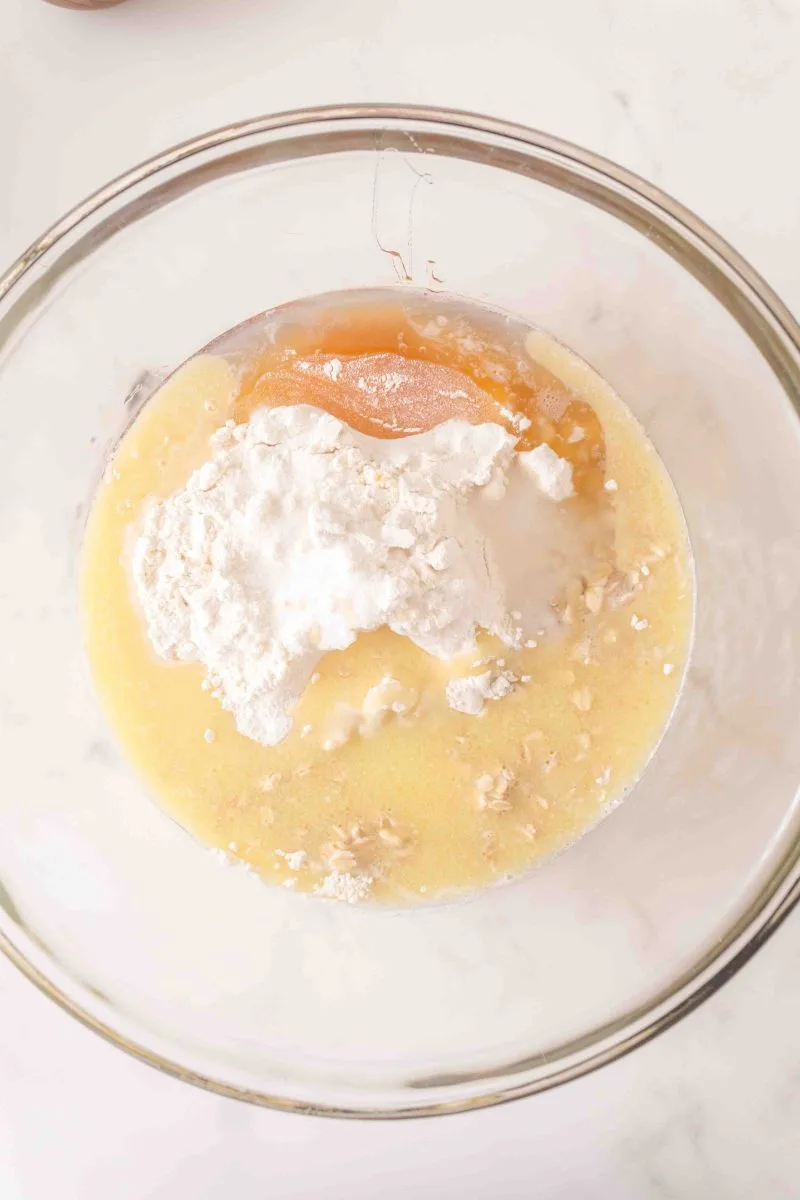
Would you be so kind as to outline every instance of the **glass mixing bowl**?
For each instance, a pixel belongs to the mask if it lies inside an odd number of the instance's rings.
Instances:
[[[463,113],[383,107],[344,107],[285,114],[237,124],[186,143],[132,170],[73,210],[25,253],[0,283],[3,580],[0,589],[2,786],[0,856],[3,948],[34,982],[92,1028],[153,1065],[223,1093],[289,1109],[370,1116],[441,1113],[535,1092],[587,1072],[643,1042],[697,1004],[744,962],[799,898],[800,652],[798,637],[800,470],[800,330],[776,298],[747,265],[702,223],[654,188],[602,159],[543,134]],[[108,734],[84,661],[76,599],[76,564],[87,509],[110,448],[143,397],[181,360],[248,316],[299,296],[390,283],[443,288],[518,314],[562,339],[612,383],[645,427],[673,476],[690,529],[697,575],[697,626],[687,684],[658,753],[628,800],[576,846],[516,883],[455,903],[403,911],[329,905],[271,888],[219,863],[152,804]]]

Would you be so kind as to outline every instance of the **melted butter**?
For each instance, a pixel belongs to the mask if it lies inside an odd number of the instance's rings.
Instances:
[[[689,642],[692,602],[687,546],[680,509],[661,463],[628,411],[598,375],[538,331],[507,345],[482,325],[480,310],[464,308],[443,318],[421,298],[413,303],[328,306],[314,323],[283,321],[270,342],[228,359],[210,352],[190,360],[155,394],[123,439],[94,501],[83,550],[82,586],[87,648],[98,690],[115,733],[134,766],[166,811],[202,841],[251,865],[268,880],[312,891],[330,870],[370,872],[375,899],[398,902],[460,892],[512,876],[580,836],[635,781],[665,726],[678,688]],[[171,494],[208,455],[208,438],[226,419],[244,420],[261,403],[317,403],[366,433],[400,436],[454,416],[512,426],[521,414],[530,424],[520,438],[520,450],[545,442],[573,464],[578,503],[599,523],[597,553],[615,574],[581,581],[559,599],[560,631],[513,655],[484,637],[477,657],[499,655],[527,682],[474,718],[447,708],[443,689],[455,670],[385,629],[361,637],[347,651],[327,654],[296,710],[294,731],[279,747],[264,747],[238,734],[232,719],[203,688],[200,666],[165,664],[150,650],[127,577],[126,551],[147,498]],[[356,386],[365,370],[390,375],[396,355],[460,371],[475,387],[442,390],[430,404],[413,385],[394,388],[376,409],[374,388]],[[385,679],[398,706],[373,704]],[[332,355],[345,372],[334,381],[323,371]],[[330,734],[342,717],[350,737]]]

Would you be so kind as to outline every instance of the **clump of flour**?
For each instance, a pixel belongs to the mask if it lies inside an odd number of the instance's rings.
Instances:
[[[476,675],[470,675],[453,679],[446,685],[446,696],[449,706],[453,709],[468,715],[480,715],[484,709],[484,701],[499,700],[510,694],[519,680],[518,676],[509,670],[495,671],[491,669]]]
[[[556,454],[548,444],[544,443],[531,450],[519,454],[518,461],[523,468],[532,474],[546,495],[558,502],[572,497],[574,492],[571,463]]]
[[[338,871],[331,871],[314,890],[315,895],[324,898],[352,904],[359,903],[369,897],[373,881],[371,876],[360,874],[361,875]]]
[[[479,628],[511,647],[519,646],[527,629],[540,627],[555,591],[574,575],[586,552],[574,518],[543,492],[535,471],[518,466],[514,437],[498,425],[450,420],[423,434],[390,441],[359,434],[323,410],[302,406],[258,409],[244,425],[229,423],[211,438],[211,457],[173,497],[150,504],[133,551],[133,579],[152,645],[162,658],[203,663],[212,692],[233,714],[240,732],[264,744],[278,744],[291,729],[293,709],[323,653],[348,647],[360,633],[386,625],[442,661],[473,651]]]

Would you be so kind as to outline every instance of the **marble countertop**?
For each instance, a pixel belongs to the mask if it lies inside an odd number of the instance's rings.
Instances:
[[[468,0],[136,0],[92,15],[56,9],[37,0],[3,0],[0,40],[0,124],[6,168],[0,195],[0,261],[7,262],[60,213],[108,178],[175,141],[230,120],[271,110],[349,100],[427,103],[478,110],[543,128],[605,154],[651,179],[695,210],[749,258],[795,312],[800,311],[800,191],[795,129],[800,105],[800,4],[792,0],[495,0],[490,7]],[[0,1195],[6,1200],[258,1200],[270,1197],[465,1200],[506,1197],[654,1200],[777,1200],[800,1196],[800,914],[795,914],[736,979],[678,1026],[621,1062],[554,1092],[491,1110],[433,1121],[369,1124],[296,1117],[262,1111],[196,1091],[125,1057],[55,1008],[5,962],[0,963]]]

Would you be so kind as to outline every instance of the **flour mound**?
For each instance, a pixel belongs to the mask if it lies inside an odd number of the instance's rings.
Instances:
[[[390,442],[358,434],[329,414],[308,406],[260,408],[245,425],[226,424],[211,440],[212,459],[192,474],[183,490],[149,507],[133,553],[133,578],[152,646],[165,659],[202,662],[207,670],[207,685],[233,715],[241,733],[265,744],[278,744],[291,729],[291,711],[323,653],[348,647],[360,632],[387,626],[438,658],[448,659],[474,648],[479,626],[513,646],[520,640],[487,556],[485,538],[470,517],[466,501],[473,493],[501,496],[516,440],[499,426],[451,420],[426,433]]]

